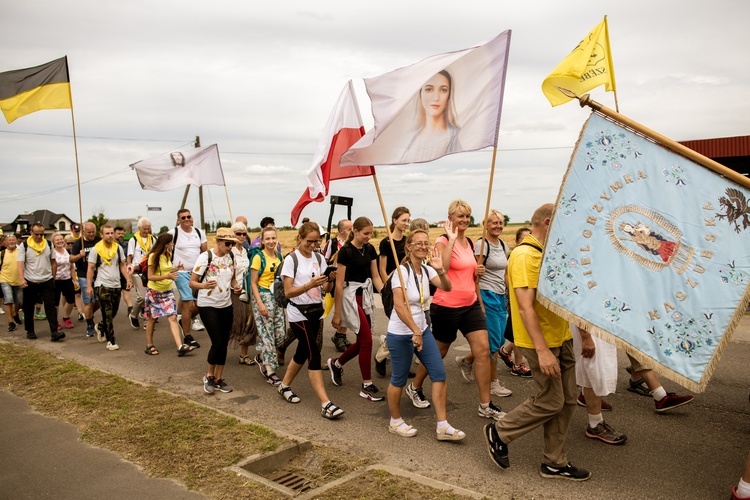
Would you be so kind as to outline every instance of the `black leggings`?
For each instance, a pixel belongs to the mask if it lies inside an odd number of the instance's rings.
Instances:
[[[211,341],[211,346],[207,358],[208,365],[213,365],[224,366],[226,362],[228,345],[233,318],[233,309],[231,305],[225,308],[203,307],[198,307],[201,319],[205,327]]]
[[[318,343],[318,325],[311,324],[308,320],[300,322],[290,322],[291,328],[298,340],[297,348],[293,358],[294,362],[300,365],[308,364],[308,370],[321,370],[321,354],[320,347]]]

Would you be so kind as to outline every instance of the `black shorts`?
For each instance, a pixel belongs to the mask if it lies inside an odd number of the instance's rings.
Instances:
[[[430,313],[432,324],[432,329],[433,335],[437,341],[448,344],[456,341],[458,329],[464,336],[469,333],[480,330],[487,330],[485,315],[482,310],[478,300],[473,305],[464,307],[454,308],[440,306],[433,303],[430,307]]]
[[[55,304],[59,306],[61,294],[65,298],[67,303],[71,304],[75,304],[75,291],[72,279],[68,279],[66,280],[55,280]]]

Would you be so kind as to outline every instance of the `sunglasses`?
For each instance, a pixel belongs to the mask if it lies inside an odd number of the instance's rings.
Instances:
[[[234,243],[230,241],[225,241],[224,243],[225,247],[230,248],[234,246]]]
[[[192,219],[192,216],[191,215],[187,215],[185,216],[181,216],[180,219],[183,220],[188,220]]]
[[[246,237],[247,235],[247,233],[245,232],[235,232],[236,237],[237,236],[241,236]]]
[[[32,233],[33,236],[38,237],[43,237],[44,235],[44,233]]]

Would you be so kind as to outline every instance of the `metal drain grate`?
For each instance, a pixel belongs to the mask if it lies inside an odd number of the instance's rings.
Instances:
[[[316,486],[313,481],[296,473],[284,471],[279,471],[279,472],[267,477],[271,480],[287,488],[300,492],[305,492]]]

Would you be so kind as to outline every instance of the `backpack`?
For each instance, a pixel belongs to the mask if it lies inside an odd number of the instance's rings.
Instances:
[[[283,308],[286,308],[290,302],[290,299],[285,296],[284,289],[283,280],[281,273],[283,266],[283,260],[282,264],[278,266],[274,276],[273,291],[274,299],[277,305]],[[296,275],[299,262],[295,251],[290,253],[293,263],[293,279]],[[322,267],[322,258],[318,252],[313,252],[320,267]]]
[[[256,255],[260,257],[260,267],[258,271],[259,278],[263,273],[265,269],[266,265],[266,258],[262,248],[263,247],[253,246],[249,251],[249,261],[251,266],[253,260]],[[276,254],[277,258],[283,263],[283,258],[280,252],[277,251]]]
[[[394,271],[387,279],[381,291],[381,297],[384,311],[389,319],[394,308],[394,303],[392,285],[392,280],[397,271]],[[412,264],[407,265],[407,273],[406,282],[408,280],[409,275],[413,269]],[[424,276],[429,275],[425,265],[422,263],[422,271]],[[417,278],[416,271],[413,274],[417,288],[419,288],[419,282]]]
[[[173,244],[176,246],[177,239],[179,234],[179,226],[174,227],[174,233]],[[197,232],[199,242],[202,236],[200,230],[196,228],[192,229]],[[173,249],[172,256],[172,262],[174,262],[174,257],[176,252]]]
[[[212,257],[213,253],[210,249],[207,252],[207,263],[203,273],[198,280],[199,284],[203,282],[207,274],[210,265],[212,261]],[[192,294],[195,299],[198,297],[199,289],[192,289]],[[234,257],[233,252],[227,252],[230,256],[233,269],[234,267]]]
[[[487,259],[489,258],[490,252],[490,246],[485,240],[485,245],[484,245],[486,250],[485,253],[483,257],[483,264],[486,263]],[[502,239],[498,238],[500,245],[503,250],[503,252],[507,255],[508,251],[507,247]]]

